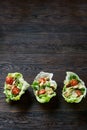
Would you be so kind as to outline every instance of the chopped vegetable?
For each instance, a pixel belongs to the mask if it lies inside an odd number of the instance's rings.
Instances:
[[[6,83],[12,85],[12,84],[14,81],[14,79],[12,77],[8,76],[6,78]]]
[[[41,78],[37,81],[39,81],[39,83],[43,83],[43,85],[46,81],[46,78]]]
[[[70,80],[71,87],[72,86],[74,86],[78,84],[78,81],[75,79],[74,79]]]
[[[75,91],[78,96],[78,97],[82,95],[82,94],[81,90],[77,89],[79,90],[75,90]]]
[[[39,89],[39,94],[43,94],[46,93],[45,89],[41,89],[40,91]]]
[[[20,90],[20,89],[15,86],[14,86],[12,90],[12,94],[17,95],[19,94]]]
[[[76,86],[79,82],[75,79],[71,79],[73,80],[70,80],[68,84],[67,83],[66,87]]]

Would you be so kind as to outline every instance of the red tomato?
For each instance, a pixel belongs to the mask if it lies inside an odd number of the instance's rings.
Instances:
[[[82,92],[79,90],[75,90],[75,91],[78,96],[78,97],[82,95]]]
[[[12,90],[12,94],[17,95],[19,94],[20,90],[20,89],[15,86],[14,87]]]
[[[8,76],[6,78],[6,83],[12,85],[14,80],[12,77]]]
[[[46,81],[46,79],[44,78],[40,78],[39,81],[39,83],[45,83]]]
[[[70,82],[71,86],[74,86],[78,84],[78,81],[76,79],[72,79]]]
[[[41,89],[39,92],[39,94],[43,94],[46,93],[45,89]]]

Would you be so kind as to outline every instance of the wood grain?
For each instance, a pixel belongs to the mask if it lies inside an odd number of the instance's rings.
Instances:
[[[15,33],[10,33],[10,34],[8,33],[2,37],[1,38],[0,50],[0,54],[4,53],[5,54],[10,54],[14,53],[21,54],[19,53],[25,54],[29,54],[30,52],[30,54],[34,53],[35,54],[37,53],[42,54],[47,53],[48,55],[48,53],[52,54],[59,53],[82,53],[80,52],[85,53],[87,52],[87,34],[85,33],[55,33],[55,35],[52,31],[52,33],[37,33],[31,34],[30,32],[26,33],[25,31],[22,33],[19,32]],[[6,51],[7,50],[9,51]]]
[[[77,73],[87,86],[87,4],[86,0],[62,0],[64,1],[58,0],[53,0],[55,1],[47,0],[5,0],[1,0],[0,3],[0,129],[3,130],[46,130],[50,129],[51,130],[87,130],[87,96],[78,104],[70,104],[65,102],[61,94],[62,93],[63,83],[66,75],[66,71],[72,71]],[[7,104],[5,101],[5,96],[3,93],[3,88],[6,75],[10,72],[21,72],[27,82],[32,83],[36,75],[42,70],[45,71],[54,73],[54,77],[53,77],[56,81],[58,85],[58,89],[56,90],[57,96],[52,99],[49,103],[45,104],[41,104],[36,101],[32,88],[30,87],[22,97],[20,101],[14,102]]]
[[[86,122],[87,118],[87,114],[84,112],[80,112],[82,113],[78,112],[72,113],[71,114],[68,112],[59,112],[59,114],[56,110],[55,112],[50,111],[49,113],[42,112],[32,113],[33,112],[25,113],[14,113],[16,114],[12,113],[7,113],[1,114],[1,117],[3,122],[2,124],[0,120],[1,128],[2,130],[4,124],[4,128],[8,130],[10,127],[10,129],[14,129],[16,124],[16,129],[19,130],[27,129],[25,130],[32,129],[41,130],[42,128],[42,130],[50,128],[51,130],[56,129],[62,130],[60,129],[64,127],[64,126],[68,126],[66,129],[66,127],[63,129],[67,130],[77,129],[79,128],[81,130],[86,128],[87,126],[84,122]],[[81,120],[81,124],[79,123]],[[81,126],[80,128],[78,127]],[[4,118],[3,116],[4,114]],[[82,119],[81,117],[82,115]],[[72,129],[71,127],[72,125]]]

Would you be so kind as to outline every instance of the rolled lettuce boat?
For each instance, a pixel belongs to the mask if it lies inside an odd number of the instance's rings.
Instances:
[[[34,80],[32,84],[32,89],[33,87],[34,94],[38,102],[43,103],[49,102],[52,97],[56,96],[56,92],[55,91],[57,88],[57,84],[53,79],[52,81],[53,73],[49,73],[41,71],[36,77]]]
[[[79,77],[76,73],[70,72],[66,72],[66,77],[64,81],[64,86],[62,92],[62,96],[64,97],[65,101],[67,101],[69,103],[79,103],[83,98],[84,97],[86,96],[86,88],[85,84]]]

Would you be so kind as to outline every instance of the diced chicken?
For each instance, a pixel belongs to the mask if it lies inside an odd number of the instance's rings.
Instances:
[[[70,95],[70,93],[66,92],[64,93],[65,97],[71,96]]]
[[[6,87],[6,89],[11,90],[12,89],[12,85],[8,84]]]
[[[46,87],[45,89],[47,94],[52,94],[54,92],[52,88],[50,88]]]

